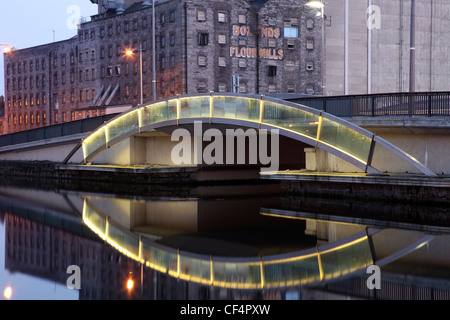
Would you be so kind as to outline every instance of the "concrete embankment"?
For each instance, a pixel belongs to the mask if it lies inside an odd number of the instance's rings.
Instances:
[[[280,181],[281,187],[285,192],[300,195],[326,196],[332,198],[371,199],[377,199],[385,201],[402,201],[428,203],[450,203],[450,176],[427,177],[422,175],[410,174],[396,174],[374,175],[362,173],[334,173],[299,171],[284,171],[274,174],[261,174],[262,180],[275,180]]]

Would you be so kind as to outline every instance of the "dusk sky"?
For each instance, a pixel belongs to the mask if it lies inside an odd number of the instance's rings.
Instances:
[[[21,49],[53,42],[54,37],[56,41],[66,40],[76,35],[78,31],[74,27],[79,16],[88,18],[92,15],[97,13],[97,5],[92,4],[89,0],[31,0],[9,1],[3,0],[0,15],[0,44],[6,44],[10,45],[16,49]],[[4,72],[3,49],[0,59],[0,96],[5,94],[4,81]]]

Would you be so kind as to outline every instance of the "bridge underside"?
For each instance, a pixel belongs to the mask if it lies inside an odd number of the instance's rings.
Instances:
[[[222,168],[230,167],[248,169],[258,174],[262,167],[270,169],[270,165],[276,163],[275,171],[282,170],[300,170],[306,168],[306,158],[305,149],[311,147],[304,143],[284,136],[276,136],[277,152],[273,152],[274,148],[271,137],[267,137],[268,151],[260,149],[262,142],[257,130],[238,126],[226,125],[217,125],[201,124],[202,134],[200,139],[196,135],[194,124],[170,126],[137,134],[123,140],[112,146],[91,160],[91,164],[138,165],[207,167]],[[172,141],[172,136],[177,129],[190,134],[180,137],[177,141]],[[223,140],[217,141],[215,136],[208,136],[208,132],[212,129],[222,134]],[[265,157],[262,161],[261,153]],[[174,149],[180,151],[174,153]],[[197,147],[199,151],[196,155]],[[177,161],[185,161],[181,163]]]

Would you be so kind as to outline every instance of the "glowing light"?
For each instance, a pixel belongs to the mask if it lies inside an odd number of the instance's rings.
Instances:
[[[132,56],[134,52],[131,50],[127,50],[126,53],[127,56]]]
[[[12,52],[12,48],[10,47],[4,47],[3,50],[4,53],[11,53]]]
[[[311,1],[305,4],[305,5],[313,8],[320,9],[324,7],[324,3],[323,3],[320,1]]]
[[[8,287],[5,288],[4,292],[4,296],[7,300],[11,299],[12,295],[12,288],[8,286]]]
[[[128,290],[132,290],[134,286],[134,281],[131,279],[130,278],[127,282],[126,286]]]

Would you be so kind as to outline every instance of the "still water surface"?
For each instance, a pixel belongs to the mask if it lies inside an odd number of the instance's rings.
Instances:
[[[4,185],[0,187],[0,289],[12,288],[11,299],[37,299],[41,300],[138,299],[158,300],[169,299],[306,299],[450,299],[450,257],[446,254],[450,247],[447,208],[399,204],[388,204],[313,198],[301,198],[283,194],[273,185],[202,187],[182,191],[167,189],[138,195],[31,188]],[[381,268],[381,290],[371,290],[367,286],[367,266],[378,263]],[[67,281],[72,274],[66,272],[72,264],[81,270],[80,290],[68,288]]]

